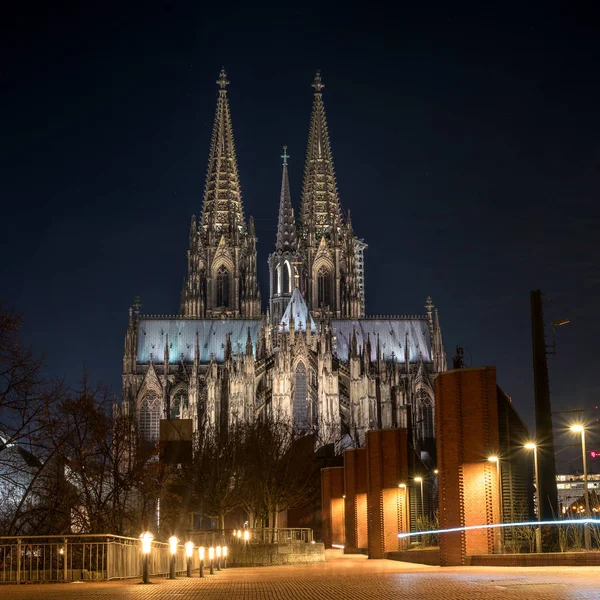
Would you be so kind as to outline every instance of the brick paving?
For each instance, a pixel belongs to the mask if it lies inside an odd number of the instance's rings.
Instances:
[[[0,599],[5,600],[43,599],[48,600],[159,600],[164,599],[189,600],[293,600],[300,599],[323,600],[338,599],[391,600],[406,599],[463,600],[528,598],[526,600],[600,599],[600,567],[538,568],[460,567],[444,568],[423,566],[384,560],[370,561],[362,556],[343,556],[340,551],[327,551],[327,563],[313,565],[228,569],[206,578],[180,578],[175,581],[156,578],[151,586],[131,581],[92,583],[17,585],[0,586]]]

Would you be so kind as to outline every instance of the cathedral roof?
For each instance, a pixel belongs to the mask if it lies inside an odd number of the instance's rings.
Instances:
[[[294,214],[291,201],[291,197],[288,174],[287,160],[289,157],[287,154],[287,147],[284,146],[282,180],[279,213],[276,246],[276,250],[283,252],[296,250],[296,228]]]
[[[305,301],[298,287],[296,287],[293,292],[289,303],[280,321],[280,329],[282,329],[281,324],[285,324],[285,329],[289,330],[290,324],[290,320],[293,310],[294,330],[297,331],[306,331],[306,326],[307,320],[310,320],[311,328],[311,332],[316,332],[316,325],[309,311]]]
[[[225,71],[222,69],[217,83],[220,87],[213,127],[203,203],[201,221],[201,230],[206,234],[210,229],[218,234],[230,234],[235,226],[243,233],[246,228],[244,216],[231,118],[226,88],[229,83]]]
[[[229,333],[233,352],[237,352],[239,346],[244,351],[246,347],[247,337],[249,328],[254,352],[256,356],[257,341],[262,321],[258,319],[214,320],[186,319],[160,319],[142,317],[139,322],[137,364],[148,364],[152,354],[152,362],[160,364],[164,362],[165,349],[168,334],[169,352],[169,364],[178,364],[182,358],[185,363],[193,362],[196,344],[196,333],[198,337],[200,353],[200,362],[209,363],[213,354],[216,362],[223,362],[227,338]]]
[[[315,90],[309,133],[309,137],[306,158],[301,203],[301,218],[303,231],[308,228],[309,224],[314,225],[317,239],[324,235],[330,235],[333,230],[341,226],[341,206],[339,200],[324,106],[322,96],[322,90],[325,86],[322,82],[320,73],[318,71],[312,85]]]
[[[406,337],[408,333],[408,340],[409,362],[432,362],[431,351],[431,344],[427,318],[399,319],[374,319],[332,320],[332,327],[335,338],[335,350],[339,359],[347,362],[350,354],[353,332],[356,331],[357,342],[359,346],[366,347],[369,336],[371,344],[371,360],[377,360],[377,337],[379,336],[380,349],[386,360],[391,360],[393,354],[395,362],[405,363],[405,353]]]

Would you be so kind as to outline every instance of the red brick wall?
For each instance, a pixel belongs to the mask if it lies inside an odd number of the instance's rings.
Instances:
[[[496,371],[493,366],[449,371],[437,376],[435,381],[436,397],[436,430],[439,479],[439,505],[440,525],[442,529],[472,525],[491,524],[499,519],[496,473],[496,465],[486,460],[489,456],[498,454],[499,446]],[[492,530],[470,531],[440,535],[441,565],[464,565],[465,555],[471,553],[484,554],[492,551],[496,532]]]

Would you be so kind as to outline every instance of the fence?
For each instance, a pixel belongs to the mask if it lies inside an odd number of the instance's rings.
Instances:
[[[94,581],[141,577],[142,571],[142,559],[140,539],[109,535],[83,535],[81,536],[58,536],[0,537],[0,583],[43,582]],[[150,574],[155,576],[168,575],[171,556],[168,543],[153,542],[149,562]],[[187,565],[184,546],[179,545],[176,556],[176,572],[185,572]],[[199,556],[195,549],[192,559],[192,570],[199,570]]]
[[[253,528],[241,530],[191,530],[187,533],[197,546],[208,546],[225,545],[232,546],[238,544],[284,544],[298,542],[310,543],[313,542],[313,530],[309,528]],[[245,535],[247,531],[247,540]]]

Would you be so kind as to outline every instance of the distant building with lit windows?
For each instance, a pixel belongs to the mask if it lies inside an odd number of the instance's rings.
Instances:
[[[274,250],[269,257],[269,302],[263,314],[257,281],[256,234],[253,221],[244,215],[225,74],[223,70],[217,82],[219,88],[201,216],[192,218],[189,236],[188,264],[178,315],[141,315],[139,301],[130,310],[124,350],[122,412],[135,415],[141,433],[150,441],[158,439],[160,419],[192,419],[195,430],[206,423],[223,426],[236,420],[250,421],[268,415],[289,418],[299,430],[314,432],[322,444],[351,437],[354,444],[364,444],[366,430],[412,426],[415,446],[425,451],[433,447],[435,406],[433,378],[447,368],[437,310],[427,297],[424,314],[397,317],[365,316],[365,285],[364,252],[368,245],[355,235],[349,213],[343,211],[338,192],[323,99],[323,83],[318,72],[313,83],[314,94],[298,219],[293,208],[288,176],[288,153],[284,147],[278,224]],[[402,276],[395,264],[405,259],[390,256],[390,277]],[[367,198],[361,210],[367,210]]]

